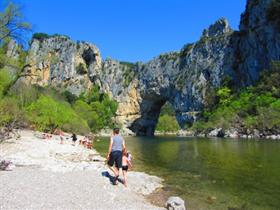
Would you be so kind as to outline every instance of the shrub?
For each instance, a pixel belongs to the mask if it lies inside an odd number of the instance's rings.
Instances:
[[[219,89],[218,88],[217,95],[219,99],[219,103],[223,105],[225,105],[229,103],[231,99],[232,95],[231,97],[231,90],[227,87],[223,87]]]
[[[75,113],[69,104],[56,101],[51,97],[47,96],[41,95],[38,100],[34,102],[26,108],[28,115],[29,121],[34,124],[37,129],[43,131],[51,131],[56,128],[67,129],[66,131],[72,131],[79,132],[75,126],[80,123],[80,125],[84,130],[88,129],[86,122]]]
[[[62,92],[62,94],[65,98],[67,101],[68,102],[71,104],[74,104],[75,102],[78,98],[78,97],[70,92],[71,91],[65,90],[67,91]]]
[[[36,39],[40,41],[44,41],[42,40],[46,39],[50,37],[48,34],[44,33],[34,33],[32,37],[32,39]]]
[[[180,128],[177,122],[175,117],[174,116],[170,116],[165,114],[165,115],[159,117],[159,118],[156,129],[157,131],[166,132],[171,132],[178,131]]]
[[[261,73],[259,81],[253,86],[242,89],[236,93],[232,93],[228,87],[223,87],[217,90],[216,94],[212,94],[218,96],[219,101],[212,109],[206,108],[203,115],[204,118],[197,122],[192,127],[193,130],[202,130],[204,131],[213,127],[220,127],[224,128],[235,127],[244,127],[249,130],[258,129],[263,132],[276,133],[280,131],[280,104],[279,100],[280,92],[280,62],[273,61],[271,65],[270,69]]]
[[[40,91],[39,90],[36,86],[28,84],[26,84],[22,82],[18,82],[17,85],[13,86],[9,92],[9,95],[14,97],[17,101],[18,105],[19,105],[20,109],[22,109],[28,106],[32,103],[37,100],[40,95]]]
[[[170,103],[168,102],[164,104],[161,109],[160,117],[159,117],[157,125],[156,130],[162,132],[171,132],[178,131],[180,128],[180,126],[179,126],[175,116],[175,113]]]
[[[85,102],[81,100],[77,100],[73,106],[73,108],[77,114],[81,117],[86,120],[90,128],[94,128],[95,127],[95,124],[98,119],[98,117],[97,113],[93,110],[91,106]],[[92,129],[94,130],[96,129]]]
[[[34,33],[32,37],[32,39],[36,39],[40,41],[44,41],[42,40],[54,37],[63,37],[67,39],[70,39],[70,37],[66,35],[56,34],[51,35],[44,33]]]
[[[161,110],[160,115],[162,116],[164,115],[175,116],[175,113],[170,103],[168,102],[164,104],[161,108]]]
[[[122,64],[123,77],[123,81],[124,87],[128,87],[131,82],[135,77],[137,75],[135,69],[135,64],[127,62],[120,62],[121,66]]]
[[[185,45],[184,45],[179,54],[180,57],[184,57],[190,52],[194,45],[195,44],[190,43]]]
[[[6,91],[6,89],[10,86],[8,85],[12,82],[12,78],[9,73],[5,68],[1,69],[0,70],[0,99],[1,99]]]
[[[112,127],[115,125],[112,119],[114,117],[117,110],[118,105],[116,101],[110,99],[108,95],[104,93],[103,94],[99,93],[99,88],[98,86],[94,86],[91,90],[86,93],[81,95],[78,101],[73,106],[76,112],[81,116],[87,121],[89,125],[91,130],[94,132],[98,131],[104,128]]]
[[[19,107],[15,98],[7,97],[2,100],[0,100],[0,116],[1,114],[0,121],[0,126],[4,126],[13,123],[18,123],[24,120],[24,116],[23,112],[19,109]]]

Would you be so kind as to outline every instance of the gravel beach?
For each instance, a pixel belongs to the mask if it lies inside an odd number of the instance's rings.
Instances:
[[[112,174],[105,165],[105,160],[96,151],[87,149],[80,145],[72,146],[70,140],[66,140],[64,144],[60,144],[58,136],[53,136],[52,140],[47,140],[38,138],[36,133],[32,131],[24,130],[20,132],[21,138],[18,140],[12,139],[0,144],[0,159],[11,161],[16,167],[11,171],[0,171],[0,209],[79,209],[164,209],[150,204],[144,197],[162,187],[160,178],[154,176],[150,176],[144,173],[132,171],[128,173],[128,187],[126,188],[121,182],[122,176],[118,185],[115,186],[111,184]]]

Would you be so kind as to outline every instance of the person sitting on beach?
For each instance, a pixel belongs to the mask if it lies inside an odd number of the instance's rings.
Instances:
[[[87,147],[87,142],[88,144],[89,140],[88,136],[85,136],[81,141],[80,139],[80,144],[81,144],[85,147]]]
[[[71,137],[72,139],[72,140],[74,146],[77,140],[77,137],[75,133],[73,133]]]
[[[124,180],[124,184],[126,188],[127,186],[127,173],[128,169],[132,168],[132,164],[129,158],[129,153],[127,153],[126,149],[123,150],[122,163],[122,169]]]
[[[60,144],[63,144],[64,142],[64,133],[60,130],[59,134],[60,140]]]
[[[110,142],[107,157],[109,167],[113,172],[115,176],[113,183],[115,185],[116,185],[118,180],[119,174],[119,169],[122,168],[122,152],[125,148],[125,142],[123,138],[119,135],[119,130],[118,128],[114,128],[113,133],[110,139]]]
[[[52,136],[52,135],[47,133],[43,133],[41,138],[43,139],[50,140],[51,140]]]

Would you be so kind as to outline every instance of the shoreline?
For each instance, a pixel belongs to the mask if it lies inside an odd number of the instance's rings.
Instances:
[[[239,133],[234,131],[232,132],[228,130],[223,131],[223,133],[220,133],[222,129],[220,128],[216,128],[207,133],[203,132],[198,132],[196,133],[192,131],[182,130],[181,130],[174,132],[155,132],[154,136],[150,136],[153,137],[162,137],[162,136],[166,137],[170,136],[175,137],[187,137],[194,138],[198,137],[202,138],[206,138],[227,139],[245,139],[266,140],[276,140],[276,141],[280,140],[280,133],[277,134],[260,136],[260,135],[249,134]],[[105,137],[110,137],[111,133],[99,133],[95,135],[97,136],[96,137],[104,138]],[[123,138],[124,137],[137,137],[137,135],[122,133]]]
[[[0,144],[0,159],[11,161],[16,167],[11,171],[0,171],[1,185],[6,187],[0,189],[1,194],[0,199],[3,201],[0,208],[7,209],[27,208],[32,209],[46,209],[40,206],[42,202],[48,208],[52,207],[65,209],[84,208],[96,209],[96,203],[107,202],[100,206],[99,209],[162,209],[164,203],[156,204],[149,196],[153,193],[163,188],[163,179],[143,172],[134,171],[128,172],[128,186],[126,189],[120,182],[117,186],[113,186],[110,182],[112,175],[105,163],[105,159],[96,151],[92,149],[87,149],[79,145],[73,146],[71,140],[65,140],[65,144],[59,144],[58,138],[54,134],[52,140],[40,139],[33,134],[37,132],[26,130],[20,130],[21,139],[10,139],[5,141]],[[73,194],[67,196],[62,195],[64,202],[58,202],[56,207],[57,198],[52,195],[49,182],[53,184],[59,191],[63,192],[70,187]],[[14,198],[13,192],[15,187],[19,186],[24,183],[24,187],[18,189],[21,194],[26,194],[27,199]],[[89,194],[96,194],[90,203],[87,199],[80,200],[80,194],[86,191]],[[38,200],[33,200],[34,193],[47,194]],[[39,189],[36,180],[43,184]],[[71,199],[78,203],[68,203]],[[125,202],[119,201],[118,197],[122,198]],[[105,197],[114,198],[106,201]],[[84,186],[82,189],[78,187],[79,185]],[[20,180],[24,177],[22,182]]]

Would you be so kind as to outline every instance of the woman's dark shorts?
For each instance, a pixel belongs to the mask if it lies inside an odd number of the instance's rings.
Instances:
[[[122,168],[122,151],[114,151],[112,152],[111,153],[108,161],[108,165],[112,167],[114,164],[115,162],[115,166],[119,169]]]

